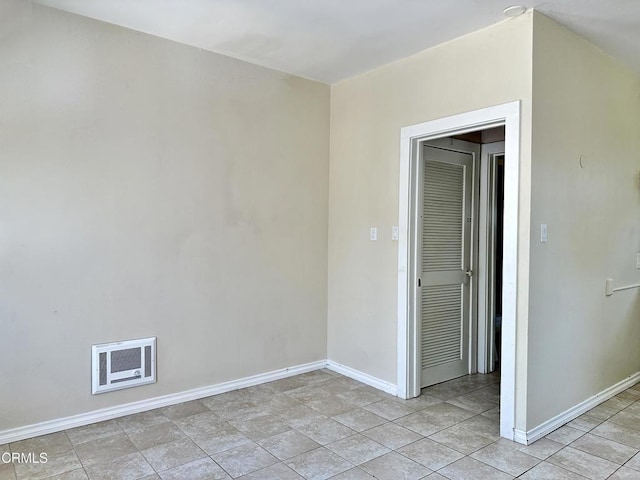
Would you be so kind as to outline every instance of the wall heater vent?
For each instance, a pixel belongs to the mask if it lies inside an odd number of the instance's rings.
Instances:
[[[156,348],[156,337],[96,345],[92,345],[92,395],[156,382],[155,354]]]

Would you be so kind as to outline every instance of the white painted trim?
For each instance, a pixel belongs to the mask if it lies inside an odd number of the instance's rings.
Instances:
[[[343,365],[331,360],[327,360],[327,368],[333,371],[385,392],[395,396],[397,393],[397,386],[391,383],[365,373],[347,366]]]
[[[640,371],[617,383],[596,394],[582,402],[572,407],[526,432],[516,429],[514,441],[524,444],[530,444],[550,433],[607,400],[631,387],[640,381]]]
[[[327,368],[327,360],[318,361],[278,370],[204,387],[107,408],[72,416],[7,430],[0,431],[0,445],[21,440],[115,418],[181,403],[277,380],[320,369]]]
[[[514,429],[514,432],[513,441],[520,444],[527,445],[528,445],[527,440],[527,436],[526,432],[518,429]]]
[[[519,234],[520,221],[526,224],[530,222],[529,218],[520,219],[519,209],[520,181],[520,101],[509,104],[504,110],[505,130],[503,237],[503,251],[501,357],[500,436],[509,439],[513,439],[515,427],[516,409],[516,360],[518,319],[517,314],[517,301],[528,304],[528,290],[518,291],[518,273],[519,263],[526,267],[529,260],[528,252],[519,259],[518,252],[520,239]],[[526,385],[526,372],[521,369],[524,378],[520,378],[518,384]],[[519,416],[526,419],[526,411],[520,411]],[[526,237],[523,242],[529,242]]]
[[[503,270],[503,314],[502,335],[500,436],[513,440],[514,436],[516,405],[515,401],[517,297],[519,201],[520,127],[520,100],[508,103],[410,126],[401,129],[400,159],[398,269],[397,346],[398,355],[397,368],[397,395],[402,398],[416,397],[420,391],[416,341],[416,324],[412,304],[415,262],[410,253],[410,217],[414,179],[412,173],[419,145],[425,141],[461,133],[485,129],[505,124],[505,206]],[[528,292],[519,292],[523,297]]]
[[[409,290],[411,283],[409,264],[410,257],[409,252],[410,196],[412,180],[411,171],[411,141],[406,130],[402,129],[400,152],[399,216],[398,221],[399,228],[398,249],[398,268],[397,333],[398,337],[397,342],[397,395],[404,399],[409,399],[420,393],[416,391],[415,379],[409,377],[415,374],[409,366],[413,355],[411,351],[412,338],[407,319],[411,316],[409,305]]]
[[[493,362],[494,358],[492,350],[495,340],[493,331],[495,311],[494,299],[495,289],[495,273],[494,269],[495,253],[495,231],[496,225],[495,210],[497,201],[494,194],[496,187],[495,183],[497,178],[495,156],[504,155],[504,141],[483,144],[481,149],[479,210],[478,221],[478,261],[476,265],[478,297],[477,303],[478,359],[478,373],[491,373],[494,369]]]

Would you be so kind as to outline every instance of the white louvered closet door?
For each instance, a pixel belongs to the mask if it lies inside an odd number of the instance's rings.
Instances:
[[[461,376],[469,373],[469,321],[471,233],[473,156],[468,153],[455,152],[440,148],[425,146],[422,174],[422,224],[420,244],[421,278],[418,297],[419,301],[422,374],[422,387],[427,386]]]

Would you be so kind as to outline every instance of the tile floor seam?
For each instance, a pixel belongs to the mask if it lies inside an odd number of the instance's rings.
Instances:
[[[397,450],[391,450],[394,452],[405,457],[406,458],[426,467],[426,468],[431,468],[417,460],[414,459],[410,457],[404,453]],[[439,470],[443,469],[449,465],[460,459],[456,459],[444,465],[437,470],[433,470],[433,472],[437,472]],[[462,455],[467,456],[467,455],[462,454]],[[413,442],[416,443],[418,442]],[[446,447],[449,448],[451,447]],[[460,457],[463,458],[465,457]],[[427,477],[429,476],[428,474]]]
[[[89,465],[85,465],[82,460],[78,454],[76,450],[76,446],[72,446],[74,447],[72,449],[82,468],[85,472],[86,473],[88,478],[89,478],[88,472],[86,471],[86,467]]]
[[[603,436],[595,432],[588,432],[595,436],[597,436],[602,439],[614,441],[609,438]],[[621,442],[616,442],[628,447],[635,448],[636,448],[635,446],[624,443],[620,441]],[[568,446],[567,444],[566,446]],[[639,444],[640,446],[640,443]]]
[[[556,464],[553,464],[555,467],[560,468],[574,475],[577,475],[588,480],[592,480],[590,478],[578,473],[571,470],[570,470],[564,466]]]
[[[450,448],[466,456],[470,456],[480,450],[486,447],[495,443],[498,443],[492,439],[490,443],[477,448],[476,450],[473,450],[468,453],[462,452],[450,446],[440,442],[437,440],[430,437],[425,437],[439,444],[440,445]],[[436,434],[435,432],[434,435]]]
[[[630,459],[625,462],[622,466],[624,466],[628,468],[630,468],[634,470],[639,472],[639,477],[640,475],[640,470],[637,469],[639,468],[630,467],[626,466],[637,456],[640,455],[640,450],[639,453],[635,455]]]
[[[610,478],[614,476],[617,472],[623,468],[623,466],[621,466],[617,469],[608,477],[606,478]]]
[[[523,472],[518,475],[513,477],[518,478],[534,468],[541,463],[545,461],[532,456],[527,454],[523,452],[519,452],[531,457],[533,459],[537,460],[537,463],[531,467],[528,468]],[[471,457],[483,463],[499,470],[509,475],[511,475],[512,474],[494,465],[492,465],[479,458]],[[499,442],[497,441],[490,445],[496,444]]]
[[[565,471],[572,475],[577,475],[577,476],[585,479],[586,480],[590,480],[589,478],[582,475],[576,473],[572,471],[567,469],[562,466],[554,464],[550,464],[553,465],[555,467]],[[542,461],[545,462],[550,463],[546,460]]]
[[[574,445],[575,441],[567,446],[595,456],[604,460],[619,464],[619,465],[624,466],[630,459],[621,464],[603,456],[596,452],[592,452],[585,450],[578,445]],[[632,449],[637,450],[636,454],[640,453],[640,449],[623,444],[610,439],[603,439],[610,442],[615,443],[621,446],[629,448],[634,448]],[[602,436],[597,438],[603,438]]]
[[[574,474],[582,476],[588,479],[590,477],[587,477],[566,467],[566,466],[558,464],[559,463],[553,463],[554,466],[561,468]],[[566,445],[562,448],[549,457],[548,456],[547,461],[555,455],[569,448],[576,450],[574,446],[573,448],[570,443],[569,445]],[[597,456],[588,452],[583,452],[590,455]],[[612,463],[616,463],[605,459],[602,459]],[[618,465],[618,469],[623,465],[615,464]],[[608,479],[610,475],[606,477]],[[548,462],[551,463],[553,462]]]
[[[150,465],[154,472],[155,473],[159,475],[160,472],[150,463],[148,458],[146,457],[142,451],[139,451],[139,452],[148,464]],[[163,471],[169,470],[171,468],[164,470]]]
[[[208,455],[208,459],[209,457],[214,463],[216,465],[226,473],[230,478],[234,479],[236,477],[233,477],[229,471],[228,471],[221,465],[210,455]],[[158,475],[160,476],[159,472]]]

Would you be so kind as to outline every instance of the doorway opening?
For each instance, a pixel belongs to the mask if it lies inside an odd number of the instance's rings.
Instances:
[[[431,140],[423,144],[422,156],[417,167],[417,190],[418,208],[411,214],[417,217],[417,241],[413,248],[416,260],[418,279],[415,293],[421,365],[420,389],[469,374],[494,372],[499,367],[502,305],[501,295],[503,254],[502,250],[503,208],[504,125],[479,131]]]
[[[407,127],[402,129],[400,184],[400,234],[398,250],[398,395],[406,399],[418,396],[423,385],[442,381],[475,372],[488,373],[500,367],[500,436],[513,440],[516,409],[515,395],[516,321],[519,167],[519,101]],[[504,142],[482,140],[504,131]],[[424,361],[423,347],[431,350],[432,355]],[[422,328],[431,329],[427,338],[422,337]],[[424,364],[428,367],[441,367],[425,374]],[[423,308],[426,304],[427,322],[423,322]],[[505,221],[496,221],[500,210]],[[447,362],[456,363],[448,369]]]
[[[493,271],[493,285],[492,300],[493,304],[492,347],[492,358],[490,358],[489,367],[491,371],[499,370],[500,362],[499,356],[501,341],[502,309],[502,277],[503,257],[502,253],[503,243],[504,203],[504,153],[493,156],[495,186],[494,195],[494,200],[490,209],[493,213],[495,221],[495,226],[492,232],[494,240],[494,250],[496,254],[491,264]]]

